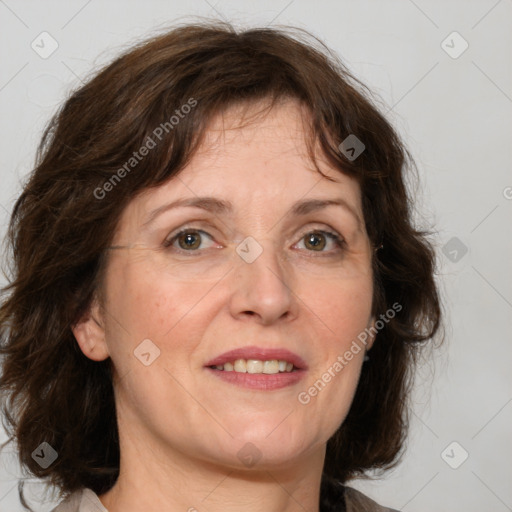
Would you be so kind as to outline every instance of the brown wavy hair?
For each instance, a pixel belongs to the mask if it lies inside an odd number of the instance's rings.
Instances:
[[[313,147],[318,142],[327,160],[340,172],[356,178],[360,184],[366,229],[374,247],[384,246],[373,254],[374,286],[373,314],[378,317],[396,302],[403,307],[380,331],[363,371],[347,418],[328,442],[322,481],[345,482],[371,469],[383,471],[395,466],[402,457],[408,426],[408,398],[420,350],[432,344],[441,326],[441,305],[435,282],[435,253],[429,232],[415,229],[412,218],[413,202],[405,181],[418,172],[406,147],[380,110],[373,95],[316,36],[295,27],[236,29],[229,23],[204,20],[175,26],[130,48],[72,92],[46,127],[39,146],[35,164],[12,211],[7,234],[8,284],[3,288],[0,312],[0,353],[4,359],[0,381],[2,420],[11,440],[16,441],[22,469],[60,489],[61,498],[85,485],[100,495],[110,489],[118,478],[120,457],[110,359],[98,362],[88,359],[80,350],[70,328],[83,316],[101,285],[109,247],[122,211],[140,191],[164,184],[186,166],[200,145],[211,119],[231,106],[269,99],[269,109],[279,100],[293,98],[307,108],[308,151],[319,173]],[[345,157],[338,146],[351,133],[363,142],[366,150],[355,160]],[[45,470],[31,456],[42,441],[51,445],[59,455]],[[126,164],[161,127],[158,144],[129,168]],[[25,505],[21,484],[19,495]],[[170,119],[179,116],[179,124]]]

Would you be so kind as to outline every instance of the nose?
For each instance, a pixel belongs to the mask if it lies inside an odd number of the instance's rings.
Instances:
[[[286,264],[273,247],[270,240],[248,238],[249,241],[242,242],[237,249],[239,257],[232,276],[233,282],[233,292],[231,296],[231,311],[232,315],[239,318],[248,317],[256,317],[261,324],[267,325],[283,319],[289,320],[295,316],[297,304],[295,295],[293,291],[293,274]]]

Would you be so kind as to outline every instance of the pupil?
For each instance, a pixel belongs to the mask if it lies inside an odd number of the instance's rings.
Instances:
[[[321,241],[319,241],[320,237],[316,234],[311,234],[308,239],[308,243],[314,247],[319,247],[317,246],[322,245],[321,249],[322,247],[323,249],[323,245]],[[315,239],[317,240],[315,243]]]
[[[196,235],[195,235],[191,233],[186,233],[184,236],[184,241],[186,248],[195,248],[197,245],[197,241],[196,239],[196,243],[194,243],[194,238],[197,238]]]

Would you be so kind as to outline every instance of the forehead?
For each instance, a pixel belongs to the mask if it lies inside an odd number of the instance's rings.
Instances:
[[[326,161],[318,147],[315,155],[321,171],[335,181],[330,181],[317,172],[308,153],[306,141],[308,134],[305,124],[307,114],[296,101],[288,100],[277,105],[271,110],[265,110],[266,103],[250,104],[233,107],[214,117],[208,126],[200,146],[185,168],[177,175],[159,187],[148,190],[139,195],[129,206],[128,216],[145,220],[149,211],[167,202],[178,199],[205,196],[224,198],[234,204],[234,210],[254,208],[253,213],[259,210],[272,208],[272,213],[280,214],[274,207],[291,205],[302,198],[326,198],[341,197],[357,212],[361,213],[360,190],[357,181],[336,169]]]
[[[200,168],[203,161],[208,161],[208,165],[214,165],[218,159],[224,164],[232,160],[249,159],[253,164],[268,167],[289,162],[304,170],[315,170],[307,150],[307,139],[309,135],[305,123],[309,122],[310,114],[296,99],[281,99],[270,111],[268,100],[235,105],[213,117],[207,127],[201,144],[195,155],[192,167]],[[316,159],[322,162],[324,169],[333,178],[339,177],[340,172],[334,169],[325,160],[317,143],[316,145]],[[277,176],[284,174],[288,166],[284,165],[282,173],[273,173]]]

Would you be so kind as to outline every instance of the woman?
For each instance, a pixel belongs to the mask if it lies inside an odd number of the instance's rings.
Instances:
[[[36,166],[14,208],[9,228],[13,274],[0,310],[3,408],[11,437],[18,442],[20,461],[30,472],[60,489],[63,500],[54,512],[169,510],[390,511],[346,484],[370,469],[389,469],[398,463],[407,430],[407,399],[418,351],[440,330],[440,306],[434,278],[434,252],[424,233],[413,228],[404,180],[409,155],[397,135],[341,63],[305,34],[268,29],[237,31],[229,24],[214,22],[180,26],[125,53],[70,96],[44,133]]]

